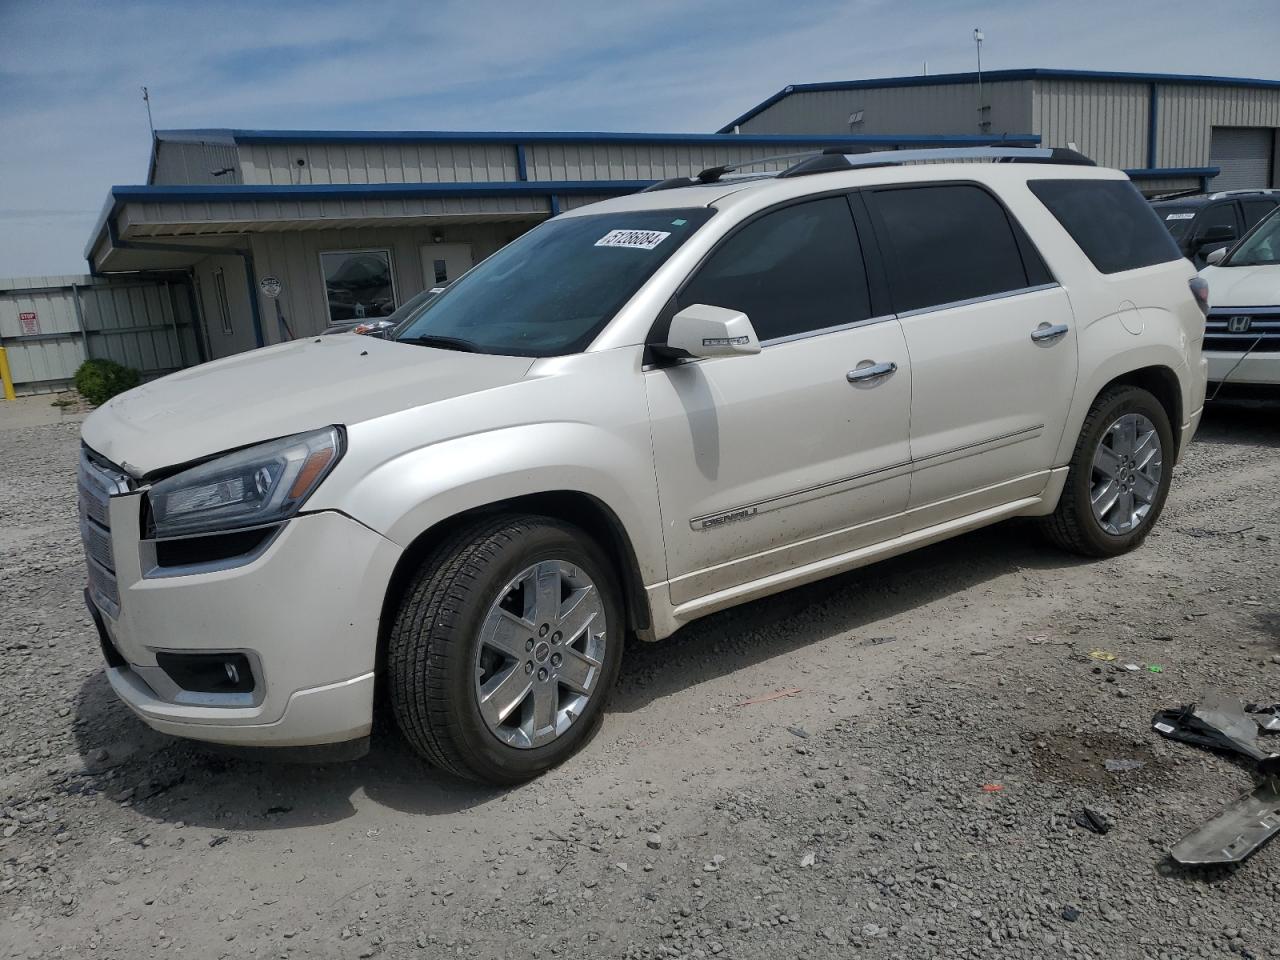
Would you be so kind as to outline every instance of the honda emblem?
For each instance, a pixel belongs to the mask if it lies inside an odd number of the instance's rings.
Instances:
[[[1245,333],[1249,331],[1251,324],[1251,316],[1233,316],[1228,319],[1228,332],[1236,334]]]

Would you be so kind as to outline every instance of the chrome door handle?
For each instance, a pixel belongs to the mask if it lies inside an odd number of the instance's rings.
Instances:
[[[884,362],[854,369],[846,373],[846,378],[849,383],[862,383],[881,380],[890,376],[896,372],[898,368],[896,362]]]
[[[1063,337],[1067,334],[1069,327],[1065,324],[1061,324],[1051,325],[1047,323],[1042,323],[1030,335],[1033,342],[1040,343],[1052,343]]]

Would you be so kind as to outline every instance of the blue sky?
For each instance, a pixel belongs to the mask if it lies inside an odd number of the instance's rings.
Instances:
[[[925,60],[933,73],[973,69],[972,27],[984,28],[983,68],[1047,67],[1205,73],[1280,78],[1280,0],[772,0],[649,0],[643,3],[392,0],[388,2],[249,2],[0,0],[0,277],[83,272],[82,248],[109,186],[144,181],[150,144],[139,86],[149,85],[157,127],[712,131],[788,83],[920,73]]]

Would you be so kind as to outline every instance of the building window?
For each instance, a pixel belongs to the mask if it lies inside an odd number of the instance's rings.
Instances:
[[[214,289],[218,312],[221,322],[222,332],[226,335],[233,335],[233,329],[225,276],[223,268],[216,268],[213,273]]]
[[[324,280],[330,321],[338,322],[386,316],[392,313],[396,307],[389,249],[330,251],[320,253],[321,269]]]

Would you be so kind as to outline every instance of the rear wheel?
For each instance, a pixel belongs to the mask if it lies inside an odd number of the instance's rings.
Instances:
[[[429,761],[460,776],[505,785],[533,778],[573,754],[596,730],[621,661],[623,622],[616,578],[605,554],[581,530],[548,518],[509,516],[486,519],[458,533],[426,560],[407,589],[389,638],[388,674],[392,708],[405,738]]]
[[[1069,469],[1066,484],[1056,511],[1042,523],[1049,538],[1064,549],[1090,556],[1116,556],[1141,544],[1162,511],[1170,484],[1174,450],[1172,429],[1163,406],[1149,392],[1133,386],[1120,386],[1106,391],[1096,399],[1084,423]]]

